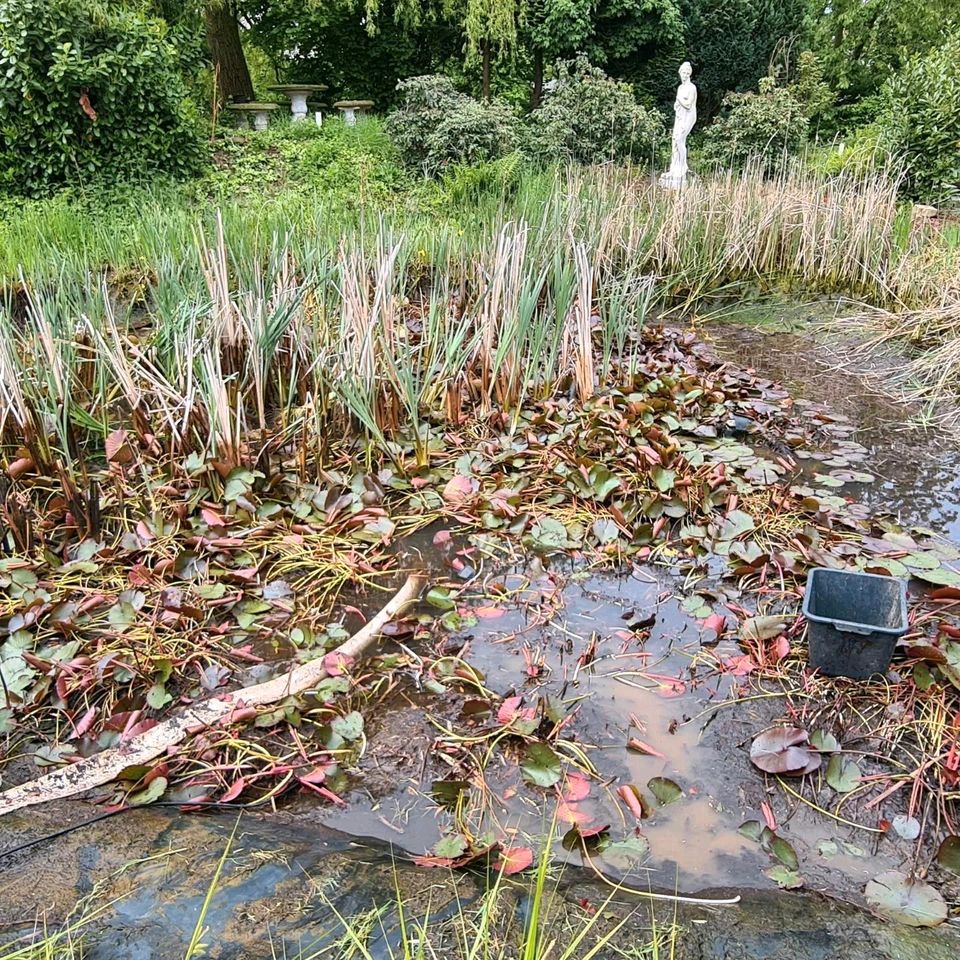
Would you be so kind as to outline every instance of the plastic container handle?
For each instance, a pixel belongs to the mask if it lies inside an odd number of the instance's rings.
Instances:
[[[833,624],[842,631],[859,635],[869,635],[874,632],[874,628],[841,621],[837,621]]]

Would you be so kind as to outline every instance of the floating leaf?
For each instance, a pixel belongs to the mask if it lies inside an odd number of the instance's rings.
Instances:
[[[902,838],[909,841],[915,840],[920,835],[921,829],[920,823],[916,818],[904,815],[898,815],[893,818],[892,822],[892,826],[895,832]]]
[[[356,711],[352,711],[344,716],[335,718],[330,724],[331,730],[345,741],[354,741],[359,739],[363,733],[364,723],[362,715]]]
[[[459,506],[466,502],[473,494],[477,488],[476,482],[473,478],[462,475],[456,475],[447,482],[443,489],[442,496],[446,502],[454,506]]]
[[[960,586],[960,574],[953,570],[944,568],[938,569],[911,569],[910,573],[915,577],[928,583],[937,585]]]
[[[463,855],[467,849],[467,840],[461,835],[457,834],[443,837],[433,846],[433,852],[437,857],[455,859]]]
[[[470,786],[469,781],[461,780],[434,780],[431,786],[431,794],[434,800],[439,805],[453,809],[461,795],[469,790]]]
[[[164,683],[159,682],[152,685],[146,696],[147,704],[152,708],[157,710],[161,709],[173,699],[171,695],[167,692]]]
[[[745,620],[740,627],[740,639],[756,642],[771,639],[781,633],[790,618],[783,616],[759,616]]]
[[[821,752],[826,752],[831,753],[839,751],[841,747],[839,742],[833,734],[822,730],[816,730],[811,736],[811,745]]]
[[[132,805],[146,805],[154,802],[162,796],[167,787],[167,779],[161,776],[152,780],[144,789],[130,795],[129,802]]]
[[[770,853],[778,859],[788,870],[797,871],[799,864],[797,855],[792,845],[782,837],[776,836],[767,844]]]
[[[938,849],[937,858],[937,862],[946,869],[960,876],[960,836],[948,836],[943,841]]]
[[[567,773],[563,790],[563,799],[568,802],[573,803],[584,799],[589,795],[590,789],[590,782],[588,778],[582,774],[575,772]]]
[[[499,858],[494,865],[495,869],[501,870],[505,875],[513,875],[527,869],[533,863],[533,852],[528,846],[503,848]]]
[[[540,550],[547,551],[562,549],[569,544],[567,528],[560,522],[555,519],[548,517],[535,522],[530,530],[530,539],[533,547]]]
[[[754,765],[768,773],[797,775],[812,772],[820,766],[820,756],[810,748],[808,732],[800,728],[779,726],[768,729],[756,737],[751,746],[750,758]]]
[[[600,544],[606,544],[614,542],[618,539],[620,532],[616,522],[608,518],[602,518],[595,521],[592,526],[592,531],[594,536]]]
[[[533,743],[527,746],[524,760],[521,766],[521,771],[525,780],[538,786],[548,788],[560,782],[562,773],[561,760],[547,744]]]
[[[739,826],[738,832],[749,839],[759,842],[763,830],[763,826],[758,820],[747,820]]]
[[[928,884],[911,878],[897,871],[886,871],[867,883],[865,891],[865,900],[881,916],[912,926],[935,926],[947,919],[947,906],[939,892]]]
[[[656,465],[651,471],[651,476],[658,489],[662,493],[666,493],[673,489],[675,483],[676,475],[674,471]]]
[[[674,781],[668,778],[660,777],[655,777],[648,780],[647,785],[651,792],[657,800],[660,806],[665,806],[682,798],[683,792],[680,786]]]
[[[795,870],[791,870],[784,866],[776,866],[764,871],[765,876],[776,882],[781,889],[797,889],[803,886],[804,882],[800,876]]]
[[[827,766],[826,777],[828,784],[839,793],[849,793],[859,786],[862,772],[858,764],[852,759],[835,753],[831,758]]]
[[[755,529],[755,522],[750,515],[738,510],[732,510],[720,524],[717,537],[721,540],[733,540]]]
[[[817,849],[818,855],[824,858],[830,858],[839,855],[840,850],[838,844],[832,840],[826,839],[818,842]]]
[[[646,858],[649,852],[649,842],[643,836],[632,836],[619,841],[608,843],[602,848],[601,855],[604,861],[621,870],[629,869]]]
[[[456,608],[456,604],[452,597],[457,595],[447,588],[441,587],[434,587],[428,591],[425,597],[426,602],[437,609],[444,610],[452,610]]]

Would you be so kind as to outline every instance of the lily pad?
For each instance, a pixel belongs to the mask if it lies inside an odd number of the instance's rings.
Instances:
[[[920,823],[916,818],[904,815],[899,815],[893,818],[892,825],[894,831],[902,838],[909,841],[915,840],[920,835],[921,829]]]
[[[960,836],[949,836],[944,839],[939,848],[936,859],[941,866],[959,876],[960,876]]]
[[[546,551],[558,550],[566,547],[568,543],[568,535],[566,527],[556,519],[548,517],[535,522],[530,530],[530,538],[532,546],[536,549]]]
[[[527,746],[524,760],[521,766],[521,771],[525,780],[540,787],[548,788],[560,782],[562,774],[561,760],[547,744],[533,743]]]
[[[754,739],[750,751],[750,759],[758,768],[768,773],[794,775],[799,775],[815,771],[820,766],[820,756],[810,747],[808,731],[795,727],[777,726],[764,731]]]
[[[821,752],[833,753],[841,749],[840,744],[836,737],[831,733],[821,730],[816,730],[811,736],[811,745]]]
[[[886,871],[867,883],[865,890],[865,900],[880,916],[912,926],[935,926],[947,919],[947,906],[939,892],[928,884],[911,878],[897,871]]]
[[[754,841],[759,842],[763,830],[763,826],[758,820],[748,820],[741,824],[738,829],[738,833]]]
[[[827,767],[826,776],[828,784],[839,793],[849,793],[859,786],[862,772],[858,764],[850,758],[836,754],[831,757]]]
[[[740,637],[745,640],[758,641],[770,639],[778,635],[783,629],[789,618],[784,616],[757,616],[744,621],[740,629]]]
[[[764,871],[765,876],[776,882],[781,889],[797,889],[803,886],[804,881],[795,870],[790,870],[784,866],[776,866]]]
[[[668,778],[660,777],[655,777],[648,780],[647,785],[660,806],[665,806],[678,800],[683,796],[683,792],[680,786],[674,781]]]
[[[783,866],[789,870],[794,871],[798,869],[799,863],[797,855],[792,845],[782,837],[776,836],[768,844],[769,851]]]
[[[345,741],[354,741],[360,738],[363,732],[364,724],[362,715],[357,710],[340,717],[338,717],[331,722],[331,729]]]

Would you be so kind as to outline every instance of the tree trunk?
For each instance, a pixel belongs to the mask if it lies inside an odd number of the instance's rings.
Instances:
[[[540,104],[542,100],[543,82],[544,62],[543,51],[539,48],[535,48],[534,53],[534,67],[533,86],[531,102],[531,110],[536,109]]]
[[[491,70],[491,52],[489,40],[485,39],[482,44],[482,95],[484,100],[489,101],[491,98],[491,82],[490,78]]]
[[[254,96],[253,86],[241,43],[238,23],[231,3],[227,0],[208,0],[205,6],[205,20],[207,41],[212,61],[217,72],[220,94],[224,101],[252,101]]]

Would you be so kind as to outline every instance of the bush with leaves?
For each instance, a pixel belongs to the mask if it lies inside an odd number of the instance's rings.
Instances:
[[[168,172],[181,175],[196,168],[202,156],[195,114],[188,101],[177,54],[166,38],[166,25],[120,4],[96,0],[0,0],[0,185],[19,193],[38,193],[57,186],[105,175],[115,178]]]
[[[470,101],[470,97],[458,91],[448,77],[440,75],[424,75],[401,81],[396,85],[401,101],[401,105],[387,116],[386,123],[388,132],[397,146],[403,160],[409,167],[422,169],[426,162],[430,147],[428,141],[432,133],[448,115]]]
[[[650,157],[657,143],[666,138],[661,115],[641,106],[636,100],[630,86],[612,79],[581,56],[575,61],[557,63],[557,77],[544,103],[530,115],[530,151],[537,157],[547,160],[563,159],[586,163],[598,163],[614,159]]]
[[[884,104],[879,120],[882,144],[905,163],[908,190],[916,197],[937,202],[960,197],[960,31],[951,36],[944,45],[923,56],[910,61],[899,75],[887,82],[883,92]]]
[[[320,129],[313,123],[274,122],[263,132],[242,128],[222,131],[215,145],[213,170],[197,183],[198,193],[228,200],[251,195],[307,195],[321,191],[339,204],[349,205],[367,201],[388,202],[409,186],[409,176],[401,165],[397,150],[378,118],[370,116],[351,126],[337,120],[326,121]]]
[[[387,127],[406,165],[434,175],[452,165],[491,161],[506,156],[516,149],[519,138],[519,122],[507,106],[499,102],[482,103],[456,90],[451,81],[444,76],[424,76],[410,79],[397,84],[403,98],[403,104],[387,117]]]
[[[739,166],[751,160],[760,160],[769,164],[788,154],[797,152],[805,143],[809,124],[806,108],[789,88],[778,87],[770,76],[760,80],[758,93],[729,94],[724,98],[722,115],[709,126],[704,136],[701,157],[709,164],[728,166]]]

